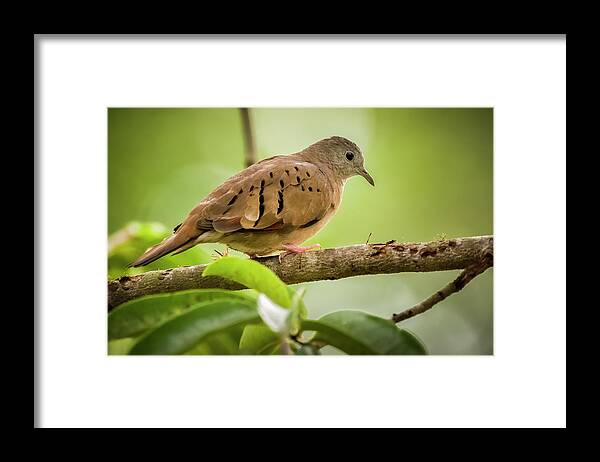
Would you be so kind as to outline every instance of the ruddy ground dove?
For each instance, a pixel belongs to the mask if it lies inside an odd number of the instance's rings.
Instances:
[[[222,243],[233,249],[243,252],[253,257],[268,255],[281,250],[284,254],[304,252],[320,245],[302,247],[298,246],[321,230],[336,212],[340,204],[346,179],[360,174],[374,187],[374,181],[364,167],[363,155],[356,144],[342,137],[334,136],[315,143],[301,151],[293,154],[270,157],[250,166],[227,180],[212,192],[190,212],[186,219],[174,228],[174,234],[148,250],[129,266],[135,267],[146,265],[170,253],[180,253],[200,243]]]

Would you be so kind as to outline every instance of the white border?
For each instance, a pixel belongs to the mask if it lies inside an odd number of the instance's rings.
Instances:
[[[364,427],[564,426],[566,421],[565,249],[566,235],[565,127],[566,123],[566,39],[374,39],[362,40],[132,39],[87,39],[38,37],[40,210],[40,272],[38,319],[39,401],[38,425],[50,427],[170,427],[293,426]],[[390,106],[493,106],[495,110],[495,357],[326,357],[316,358],[151,357],[145,358],[107,357],[105,336],[106,218],[106,110],[107,106]]]

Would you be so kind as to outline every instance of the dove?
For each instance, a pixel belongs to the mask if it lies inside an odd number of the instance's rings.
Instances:
[[[321,247],[318,243],[304,248],[300,245],[321,230],[333,217],[340,205],[346,181],[356,175],[362,176],[374,187],[374,180],[365,168],[362,152],[354,142],[339,136],[333,136],[317,142],[296,153],[271,157],[255,163],[228,179],[191,210],[186,219],[174,228],[172,235],[149,249],[129,266],[134,267],[144,266],[168,254],[175,255],[202,243],[220,243],[256,258],[280,252],[280,259],[286,255],[301,253]]]

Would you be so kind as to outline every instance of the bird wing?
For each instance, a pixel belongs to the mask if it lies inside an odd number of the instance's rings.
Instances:
[[[261,230],[265,231],[279,229],[285,226],[296,227],[306,227],[315,223],[323,217],[332,205],[334,192],[331,183],[323,171],[316,165],[291,156],[277,156],[257,163],[230,179],[208,196],[201,209],[197,223],[199,230],[212,228],[219,232],[228,233],[243,230]]]

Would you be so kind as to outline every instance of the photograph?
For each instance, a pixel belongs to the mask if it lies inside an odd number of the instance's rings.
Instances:
[[[110,107],[106,108],[108,151],[107,355],[494,355],[493,260],[493,195],[494,107]]]

